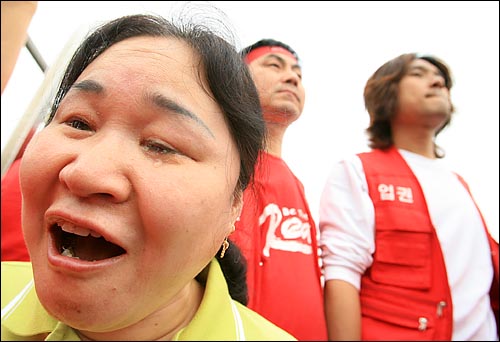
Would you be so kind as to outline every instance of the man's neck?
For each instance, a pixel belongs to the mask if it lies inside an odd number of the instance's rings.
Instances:
[[[266,125],[267,129],[266,152],[277,157],[281,158],[282,154],[282,147],[284,135],[287,127],[277,124],[267,123]]]
[[[434,133],[430,131],[420,130],[413,130],[403,131],[393,131],[393,140],[395,147],[409,151],[423,156],[429,158],[435,158],[434,149]]]

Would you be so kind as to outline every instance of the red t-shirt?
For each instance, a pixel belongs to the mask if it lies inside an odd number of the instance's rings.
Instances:
[[[328,340],[324,313],[323,294],[317,244],[317,229],[306,200],[303,185],[292,172],[283,160],[263,152],[256,167],[255,180],[244,192],[244,202],[240,220],[236,222],[236,230],[229,238],[239,246],[248,263],[247,279],[249,294],[249,307],[301,340]]]
[[[19,168],[21,160],[20,158],[14,161],[2,180],[1,185],[1,261],[29,261],[30,259],[25,243],[22,231],[21,220],[21,206],[22,200],[19,181]]]

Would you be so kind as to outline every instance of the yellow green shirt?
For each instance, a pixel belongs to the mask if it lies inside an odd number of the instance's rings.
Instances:
[[[225,279],[217,261],[214,259],[210,265],[204,294],[200,307],[190,323],[176,334],[173,340],[221,340],[275,340],[296,340],[294,337],[253,311],[235,301],[230,297]],[[1,341],[32,340],[40,340],[40,336],[48,335],[44,340],[51,341],[69,341],[81,340],[74,329],[51,317],[45,310],[39,301],[34,288],[31,263],[27,262],[2,262],[1,271]]]

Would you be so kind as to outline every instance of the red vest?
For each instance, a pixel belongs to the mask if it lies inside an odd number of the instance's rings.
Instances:
[[[395,147],[386,151],[378,150],[359,154],[367,179],[369,194],[375,207],[375,251],[372,264],[362,277],[360,293],[362,316],[362,340],[452,340],[453,305],[443,256],[436,232],[432,224],[423,192],[417,179]],[[490,235],[483,220],[491,249],[495,274],[490,295],[498,326],[498,281],[499,269],[498,244]]]

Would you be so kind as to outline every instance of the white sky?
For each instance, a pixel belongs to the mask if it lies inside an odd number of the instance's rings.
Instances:
[[[312,212],[317,223],[320,195],[333,161],[344,155],[367,149],[364,131],[369,122],[362,95],[366,80],[384,62],[405,52],[420,52],[433,54],[443,59],[451,68],[455,82],[451,97],[457,109],[451,126],[439,135],[437,142],[446,150],[448,163],[467,180],[493,235],[498,241],[499,209],[499,1],[402,1],[398,2],[306,1],[283,2],[271,1],[211,1],[228,16],[229,22],[239,40],[239,47],[244,47],[262,38],[274,38],[289,44],[298,52],[303,64],[303,81],[306,88],[306,104],[301,118],[291,125],[285,137],[283,157],[305,186]],[[28,31],[31,38],[49,66],[53,65],[70,39],[77,32],[85,32],[99,22],[126,14],[142,12],[153,12],[169,17],[174,2],[162,1],[95,1],[40,1]],[[11,133],[28,107],[43,80],[43,75],[27,50],[23,48],[18,62],[1,100],[2,153]]]

